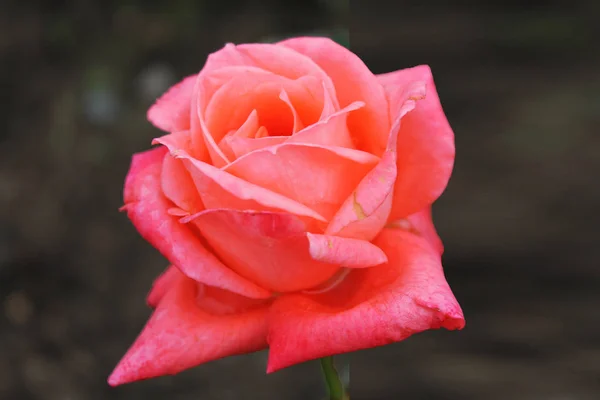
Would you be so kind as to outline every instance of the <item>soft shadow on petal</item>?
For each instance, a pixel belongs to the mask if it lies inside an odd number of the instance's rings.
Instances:
[[[249,153],[228,165],[224,170],[244,180],[265,188],[294,200],[314,210],[325,218],[330,219],[346,198],[354,189],[361,180],[379,161],[377,157],[365,152],[341,147],[332,147],[309,144],[291,143],[287,142],[280,145],[272,146]]]
[[[182,222],[194,224],[202,234],[215,252],[231,268],[241,275],[275,292],[288,292],[312,288],[321,284],[333,276],[342,265],[351,268],[364,268],[383,263],[386,259],[382,251],[372,244],[367,242],[307,233],[305,224],[297,217],[284,213],[241,211],[222,209],[204,211],[194,216],[184,218]]]
[[[245,279],[238,275],[222,263],[204,247],[200,240],[190,228],[180,223],[178,218],[169,214],[168,210],[172,208],[172,204],[163,194],[161,188],[161,179],[162,163],[167,150],[164,146],[145,152],[134,155],[124,189],[124,198],[125,204],[123,208],[134,225],[142,236],[165,256],[170,262],[191,278],[204,283],[229,290],[250,297],[265,298],[270,296],[270,292]]]
[[[206,362],[228,356],[253,352],[266,347],[267,317],[268,302],[248,299],[223,290],[204,286],[182,275],[172,277],[170,286],[157,305],[156,309],[140,335],[118,365],[109,378],[108,383],[113,386],[164,375],[172,375]]]
[[[390,218],[394,220],[414,213],[433,203],[441,194],[447,186],[453,167],[455,154],[454,135],[442,108],[434,83],[430,68],[424,65],[377,76],[389,97],[392,116],[397,114],[401,108],[403,94],[412,83],[419,81],[425,82],[427,88],[425,98],[416,102],[415,109],[403,118],[398,137],[397,150],[398,156],[397,163],[399,172],[394,191],[394,199]]]
[[[184,79],[180,82],[172,87],[155,102],[149,109],[147,113],[147,117],[150,122],[158,128],[164,131],[171,132],[190,129],[190,113],[194,86],[196,82],[197,75],[193,75]]]
[[[348,119],[348,127],[353,134],[357,148],[381,156],[385,150],[390,127],[390,119],[388,111],[388,105],[383,88],[377,79],[360,58],[344,47],[327,38],[307,37],[301,37],[287,40],[277,43],[281,46],[287,47],[307,56],[322,68],[333,81],[340,107],[344,107],[355,101],[361,101],[365,103],[365,107],[351,114]]]
[[[385,229],[373,243],[384,251],[389,259],[388,263],[377,267],[352,271],[340,284],[330,291],[322,294],[291,294],[278,297],[273,304],[269,317],[269,351],[268,373],[294,364],[314,359],[383,345],[402,340],[416,333],[430,329],[445,328],[450,330],[463,328],[465,323],[462,311],[444,277],[439,254],[424,238],[401,230]]]

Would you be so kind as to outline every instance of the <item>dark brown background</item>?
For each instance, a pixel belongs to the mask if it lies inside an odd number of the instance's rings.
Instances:
[[[345,41],[344,27],[350,22],[350,45],[376,73],[424,63],[431,64],[445,110],[456,134],[457,162],[450,186],[433,211],[447,250],[444,259],[448,279],[464,309],[468,324],[463,332],[430,331],[401,343],[351,354],[353,399],[444,399],[583,400],[600,398],[600,273],[596,206],[600,200],[597,178],[600,167],[600,54],[598,46],[600,3],[594,1],[564,2],[494,2],[476,6],[451,6],[441,0],[425,6],[422,2],[354,1],[349,18],[344,2],[296,1],[39,1],[3,1],[0,8],[0,287],[0,399],[94,400],[99,399],[319,399],[322,391],[317,363],[307,363],[266,377],[266,353],[218,360],[178,375],[111,389],[105,383],[106,377],[142,327],[149,314],[143,299],[154,278],[167,263],[136,232],[118,208],[121,204],[121,189],[131,153],[145,149],[158,133],[145,119],[146,108],[168,84],[200,69],[208,53],[231,41],[239,43],[318,31]]]

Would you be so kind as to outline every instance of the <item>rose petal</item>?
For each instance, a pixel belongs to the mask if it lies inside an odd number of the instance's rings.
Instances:
[[[181,160],[177,160],[167,153],[164,157],[161,178],[161,184],[164,195],[176,205],[180,209],[190,214],[199,212],[203,207],[202,203],[188,171],[183,164]]]
[[[365,106],[348,117],[348,127],[354,136],[357,149],[368,151],[380,157],[385,150],[388,136],[390,129],[390,120],[387,101],[384,90],[378,80],[357,56],[344,47],[327,38],[307,37],[301,37],[286,40],[278,43],[278,45],[287,47],[307,56],[322,68],[332,80],[337,93],[340,107],[344,107],[353,102],[360,101],[365,102]]]
[[[432,220],[431,211],[431,206],[425,209],[411,215],[404,219],[401,219],[390,222],[386,227],[405,230],[422,236],[442,255],[444,250],[444,247],[442,242],[438,235]]]
[[[442,109],[432,76],[430,68],[426,66],[419,66],[414,68],[406,69],[378,76],[379,81],[383,84],[389,98],[392,114],[398,111],[403,93],[409,85],[416,81],[424,81],[427,86],[426,98],[416,102],[416,106],[414,110],[403,118],[397,145],[398,159],[397,163],[399,172],[394,191],[394,199],[390,219],[396,219],[405,217],[426,207],[432,203],[441,195],[448,183],[453,167],[455,153],[454,140],[454,135]]]
[[[149,293],[146,300],[147,304],[152,308],[155,308],[163,297],[178,280],[181,275],[181,273],[177,267],[171,265],[155,280]]]
[[[286,89],[282,89],[280,93],[279,97],[288,107],[293,117],[293,124],[291,134],[294,134],[305,127],[297,111],[292,103],[289,96],[285,90]]]
[[[347,118],[350,113],[363,107],[365,103],[355,102],[338,111],[333,113],[314,124],[309,126],[292,136],[287,138],[286,142],[291,143],[302,143],[319,145],[344,147],[353,149],[355,148],[349,131],[347,125]]]
[[[255,139],[246,138],[232,137],[227,140],[227,143],[231,149],[235,156],[234,159],[239,158],[251,152],[262,149],[267,147],[274,146],[284,143],[289,138],[286,136],[264,136],[266,137],[254,138]]]
[[[163,375],[172,375],[206,362],[228,356],[252,352],[265,348],[267,325],[266,319],[268,304],[246,299],[225,291],[203,286],[180,274],[160,302],[144,329],[109,378],[108,383],[112,386]],[[215,302],[219,307],[215,313]]]
[[[330,109],[323,111],[328,114],[316,123],[305,128],[291,136],[270,136],[257,139],[250,139],[232,136],[224,138],[235,154],[235,158],[239,158],[248,153],[271,146],[278,145],[284,143],[294,143],[311,144],[332,147],[342,147],[354,149],[351,137],[346,124],[347,114],[364,106],[364,103],[359,102],[355,102],[341,110],[329,113]]]
[[[170,132],[186,130],[190,129],[190,114],[192,97],[194,86],[196,82],[197,75],[193,75],[187,77],[177,84],[172,87],[155,102],[149,109],[147,113],[148,120],[158,128],[164,131]]]
[[[162,147],[134,155],[130,169],[126,179],[124,193],[125,209],[130,219],[141,235],[165,256],[172,264],[176,266],[187,276],[200,282],[232,291],[249,297],[260,298],[270,297],[270,292],[241,277],[224,265],[212,254],[205,248],[189,227],[180,223],[177,218],[168,213],[171,204],[161,192],[161,179],[162,163],[167,149]]]
[[[281,211],[323,222],[326,220],[315,211],[289,198],[248,182],[218,168],[195,159],[184,151],[174,147],[169,147],[171,154],[184,160],[184,164],[190,173],[205,207],[209,209],[218,208],[229,208],[239,210]]]
[[[346,237],[353,237],[370,241],[374,238],[385,225],[388,219],[392,205],[394,189],[398,174],[396,162],[397,154],[396,154],[398,134],[402,118],[415,107],[415,98],[421,97],[425,89],[423,84],[416,83],[408,88],[403,94],[403,103],[389,134],[387,148],[378,164],[360,183],[352,194],[347,198],[331,221],[324,233]]]
[[[269,147],[249,153],[230,164],[224,170],[244,180],[278,193],[305,205],[318,213],[327,219],[331,218],[344,200],[354,189],[361,180],[378,162],[378,158],[369,153],[340,147],[328,147],[324,146],[293,143],[285,143],[280,145]]]
[[[370,267],[387,262],[387,258],[381,249],[369,242],[363,240],[339,237],[319,234],[307,233],[307,237],[309,241],[309,250],[311,257],[315,260],[334,264],[338,264],[346,268],[363,268]]]
[[[321,80],[334,103],[336,109],[340,108],[337,100],[335,87],[327,73],[316,63],[309,57],[293,50],[277,44],[250,44],[236,45],[229,43],[220,50],[210,55],[202,71],[207,74],[220,69],[233,66],[250,66],[257,67],[274,74],[292,79],[298,79],[307,76],[313,76]]]
[[[368,269],[354,270],[337,287],[326,293],[312,295],[304,294],[291,294],[278,297],[271,308],[268,338],[270,348],[268,366],[269,373],[294,364],[322,357],[379,346],[403,340],[413,334],[430,329],[444,328],[449,329],[462,329],[465,323],[462,311],[444,277],[439,254],[423,238],[401,230],[385,229],[373,243],[384,250],[389,260],[387,264]]]
[[[205,120],[206,130],[217,142],[228,132],[241,126],[252,110],[257,110],[260,125],[265,126],[271,135],[288,135],[293,133],[295,111],[303,124],[308,125],[316,122],[323,110],[323,89],[320,83],[314,77],[307,77],[303,79],[293,80],[254,68],[228,68],[232,76],[227,76],[223,70],[217,70],[219,79],[227,78],[215,92],[206,105],[205,110],[199,110],[201,119]],[[288,102],[281,98],[282,89],[287,94]],[[214,79],[214,76],[207,75],[205,79]]]
[[[181,220],[186,223],[193,223],[199,230],[215,252],[228,266],[241,275],[275,292],[288,292],[315,287],[331,278],[341,266],[356,268],[362,268],[380,264],[386,260],[380,249],[367,242],[306,233],[306,225],[297,217],[283,213],[222,210],[208,210]]]

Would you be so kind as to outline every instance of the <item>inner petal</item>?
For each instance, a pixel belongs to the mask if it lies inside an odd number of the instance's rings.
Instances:
[[[234,76],[216,91],[210,100],[203,114],[207,129],[217,144],[231,131],[239,129],[245,122],[252,111],[256,110],[258,121],[258,126],[264,126],[270,136],[284,136],[294,133],[294,129],[299,130],[301,126],[309,125],[317,121],[322,113],[324,104],[323,87],[313,78],[293,80],[266,73],[258,73],[254,71],[243,71],[240,75]]]

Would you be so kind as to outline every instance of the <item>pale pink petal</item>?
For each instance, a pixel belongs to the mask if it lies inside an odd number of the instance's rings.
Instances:
[[[182,222],[194,224],[218,256],[231,268],[242,276],[276,292],[288,292],[312,288],[325,282],[335,274],[341,266],[352,268],[362,268],[380,264],[387,260],[381,250],[368,242],[311,234],[307,234],[306,225],[298,218],[290,214],[280,213],[248,211],[238,211],[227,209],[215,210],[214,208],[186,218]]]
[[[269,303],[244,298],[229,292],[201,285],[180,274],[172,283],[172,287],[164,294],[155,311],[142,332],[110,376],[108,382],[112,386],[164,375],[172,375],[206,362],[229,356],[257,351],[266,347],[267,315]]]
[[[167,152],[167,148],[162,147],[134,155],[124,188],[124,209],[142,237],[150,243],[185,274],[191,278],[203,283],[233,291],[249,297],[262,298],[270,296],[270,292],[241,277],[220,262],[215,256],[205,249],[200,240],[189,227],[181,224],[177,218],[169,214],[168,210],[172,207],[172,203],[163,195],[161,188],[161,181],[162,163]]]
[[[196,81],[197,75],[191,75],[172,87],[155,102],[149,109],[147,113],[148,120],[158,128],[164,131],[170,132],[186,130],[190,129],[190,113],[194,86]]]
[[[397,113],[402,102],[403,94],[412,83],[423,80],[427,86],[425,98],[417,101],[415,109],[403,118],[397,145],[398,158],[397,162],[399,173],[394,192],[394,200],[390,218],[395,220],[419,211],[434,202],[445,189],[452,171],[455,153],[453,132],[446,118],[439,99],[429,66],[416,67],[378,76],[379,81],[383,84],[389,98],[392,114]]]
[[[227,166],[224,170],[246,181],[280,194],[307,206],[329,220],[339,208],[342,203],[352,192],[361,180],[379,162],[378,158],[369,153],[342,147],[329,147],[309,144],[286,143],[269,147],[246,154]]]
[[[430,329],[445,328],[451,330],[464,328],[465,323],[463,313],[444,277],[439,253],[423,238],[401,230],[385,229],[373,243],[387,254],[388,263],[372,268],[352,270],[345,279],[331,290],[320,294],[288,294],[276,298],[269,315],[269,356],[267,372],[272,372],[291,365],[318,358],[384,345],[403,340],[412,335]]]
[[[333,81],[340,107],[344,107],[353,102],[360,101],[365,102],[365,107],[351,114],[348,119],[348,126],[355,138],[355,143],[358,149],[364,150],[379,156],[385,151],[391,125],[391,121],[388,110],[388,103],[382,86],[377,79],[361,60],[354,54],[344,47],[327,38],[307,37],[300,37],[286,40],[277,44],[287,47],[307,56],[322,68]]]

